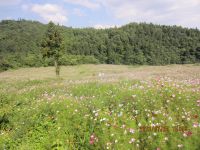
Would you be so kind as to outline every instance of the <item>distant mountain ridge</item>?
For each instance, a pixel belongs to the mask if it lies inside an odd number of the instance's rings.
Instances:
[[[120,64],[136,64],[161,65],[172,64],[195,63],[200,62],[200,31],[197,29],[190,29],[177,26],[170,26],[141,23],[131,23],[117,28],[103,29],[85,28],[81,29],[61,26],[60,29],[64,37],[65,49],[63,57],[59,62],[63,65],[70,65],[82,63],[97,63]],[[51,60],[42,60],[40,49],[40,44],[47,27],[48,26],[36,21],[18,20],[20,21],[8,20],[4,20],[0,22],[0,70],[5,70],[9,68],[12,68],[28,66],[44,66],[52,65]]]

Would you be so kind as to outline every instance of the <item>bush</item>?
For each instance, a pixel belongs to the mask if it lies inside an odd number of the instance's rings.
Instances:
[[[99,63],[99,59],[98,61],[94,56],[90,56],[74,55],[64,55],[60,60],[60,64],[63,65],[71,65],[86,64],[97,64]]]
[[[9,68],[13,68],[13,66],[7,61],[3,59],[1,60],[0,61],[0,72],[8,70]]]

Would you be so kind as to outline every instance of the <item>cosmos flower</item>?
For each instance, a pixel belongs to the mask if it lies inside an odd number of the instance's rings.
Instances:
[[[124,123],[121,128],[125,128],[126,126]]]
[[[135,96],[137,95],[132,95],[133,98],[137,97]]]
[[[94,133],[90,136],[90,141],[88,142],[92,145],[96,142],[98,142],[98,138],[96,137]]]
[[[171,94],[173,95],[170,97],[175,98],[175,94]]]
[[[197,106],[200,106],[200,100],[197,100]]]
[[[123,114],[123,112],[120,112],[118,115],[118,117],[121,117]]]
[[[133,138],[131,138],[129,142],[131,144],[135,142],[135,139]]]
[[[187,137],[187,134],[185,133],[182,134],[184,135],[182,136]]]
[[[196,122],[194,122],[193,125],[194,128],[197,128],[198,127],[198,123]]]
[[[98,113],[95,113],[96,118],[98,115]]]
[[[122,107],[123,105],[124,104],[119,104],[119,107]]]
[[[163,138],[166,140],[164,141],[168,141],[168,137]]]
[[[182,134],[184,135],[182,136],[187,137],[192,135],[192,132],[191,131],[187,131]]]
[[[176,145],[179,147],[177,148],[182,148],[184,146],[181,144]]]
[[[131,128],[130,127],[129,132],[133,134],[134,132],[135,134],[135,130]]]

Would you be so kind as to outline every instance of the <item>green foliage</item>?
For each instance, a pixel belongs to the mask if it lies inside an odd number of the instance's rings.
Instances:
[[[87,56],[95,57],[100,63],[117,64],[135,64],[160,65],[175,64],[196,63],[200,62],[200,31],[197,29],[191,29],[174,26],[155,25],[143,23],[138,24],[136,23],[131,23],[122,27],[103,30],[99,30],[91,28],[77,29],[61,26],[54,26],[53,24],[45,25],[38,22],[22,20],[17,21],[7,20],[0,21],[0,55],[4,60],[1,64],[1,70],[5,70],[9,68],[12,68],[28,66],[45,66],[52,65],[52,59],[41,60],[41,55],[49,57],[53,55],[56,59],[62,55],[63,62],[59,60],[60,64],[78,64],[83,62],[96,63],[96,60],[88,61],[90,60],[77,60],[80,56],[89,58]],[[77,58],[72,60],[66,60],[67,55],[77,55]],[[41,42],[42,40],[43,52],[40,51]],[[58,49],[58,46],[63,50],[62,54]],[[63,36],[63,44],[59,43],[62,39]],[[46,38],[42,39],[44,34],[46,34]]]
[[[0,149],[35,149],[39,150],[46,149],[58,149],[62,150],[67,149],[116,149],[118,150],[131,149],[135,150],[140,149],[156,149],[158,148],[166,150],[171,149],[179,149],[178,145],[182,145],[182,149],[186,150],[191,149],[198,149],[200,145],[199,140],[199,127],[194,128],[194,124],[198,123],[199,107],[197,101],[200,95],[200,93],[194,91],[198,91],[199,86],[198,81],[189,83],[173,81],[171,79],[161,78],[160,80],[140,81],[122,81],[118,83],[99,83],[71,84],[69,85],[63,84],[63,80],[59,80],[41,81],[43,80],[5,82],[1,83],[0,94],[0,135]],[[140,130],[140,126],[149,126],[158,124],[161,126],[165,126],[169,127],[169,131],[165,132],[157,131],[148,131],[144,132]],[[184,126],[188,131],[173,131],[173,126]],[[90,143],[92,134],[95,138],[94,143]],[[189,130],[193,134],[184,136]],[[193,117],[197,114],[197,118]]]
[[[8,70],[8,68],[12,68],[11,64],[8,64],[10,63],[2,58],[0,60],[0,72],[3,71],[4,71]]]
[[[99,59],[98,61],[94,56],[90,56],[74,55],[63,55],[60,60],[60,64],[63,65],[71,65],[86,64],[97,64],[99,63]]]
[[[45,36],[41,44],[42,48],[42,51],[43,57],[53,57],[53,58],[58,60],[61,55],[62,45],[62,38],[60,32],[58,28],[53,22],[49,22],[47,30],[45,34]]]
[[[49,22],[47,30],[45,34],[45,38],[43,40],[41,44],[42,48],[42,53],[43,57],[48,57],[48,58],[52,57],[54,60],[56,72],[56,75],[59,75],[60,69],[60,67],[59,60],[62,54],[63,46],[63,40],[61,36],[60,32],[58,28],[53,22]]]

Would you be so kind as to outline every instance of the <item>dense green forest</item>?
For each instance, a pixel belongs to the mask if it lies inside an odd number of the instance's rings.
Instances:
[[[120,28],[102,29],[96,29],[92,28],[76,29],[69,27],[61,26],[60,30],[64,39],[65,48],[60,62],[61,65],[73,65],[87,63],[96,63],[119,64],[138,64],[157,65],[176,64],[195,63],[200,62],[200,31],[197,29],[191,29],[174,26],[157,25],[142,23],[131,23]],[[53,61],[49,58],[44,60],[41,53],[41,41],[48,26],[39,22],[33,21],[20,20],[16,21],[12,20],[4,20],[0,22],[0,70],[6,70],[10,68],[14,68],[32,66],[30,67],[48,66],[53,65]]]

